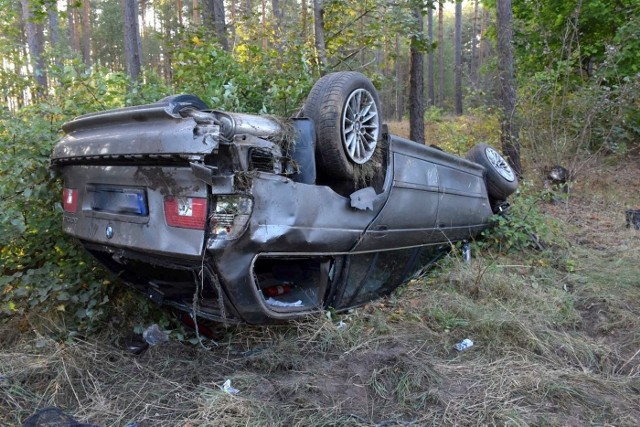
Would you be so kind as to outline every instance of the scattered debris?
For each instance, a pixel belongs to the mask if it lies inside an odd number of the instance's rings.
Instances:
[[[336,326],[337,329],[343,329],[347,327],[347,323],[343,322],[345,321],[340,320]]]
[[[557,165],[550,169],[544,182],[544,187],[556,194],[550,194],[550,202],[557,204],[567,201],[562,197],[557,194],[560,193],[569,194],[569,182],[572,178],[569,170],[561,166]]]
[[[625,211],[626,221],[626,227],[629,228],[633,227],[636,230],[640,230],[640,209],[630,209]]]
[[[222,391],[228,394],[232,395],[236,395],[240,393],[240,391],[231,386],[231,380],[227,379],[223,384],[222,388],[221,386]]]
[[[556,185],[565,184],[570,178],[570,174],[568,170],[561,166],[557,165],[552,167],[548,175],[548,179],[552,182],[550,183]]]
[[[96,425],[81,423],[77,421],[72,417],[66,414],[60,409],[56,407],[48,407],[50,408],[45,408],[38,411],[29,417],[23,422],[22,427],[46,427],[50,426],[63,427],[97,427]]]
[[[149,327],[143,332],[143,338],[149,345],[153,346],[157,345],[161,343],[168,342],[169,338],[167,334],[161,330],[157,324],[154,324]]]
[[[138,355],[145,351],[149,346],[148,341],[147,343],[140,334],[131,334],[125,338],[124,343],[126,350],[134,355]]]
[[[303,303],[302,303],[301,299],[294,302],[288,302],[277,300],[273,298],[270,298],[265,301],[269,304],[269,305],[277,307],[301,307]]]
[[[472,256],[471,251],[471,247],[470,243],[466,240],[463,240],[461,249],[464,262],[468,264],[469,263],[471,262],[471,258]]]
[[[456,344],[454,347],[458,352],[461,352],[466,350],[470,348],[474,345],[474,342],[470,339],[467,338]]]

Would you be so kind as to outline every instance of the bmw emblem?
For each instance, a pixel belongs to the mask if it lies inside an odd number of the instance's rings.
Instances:
[[[109,224],[106,228],[105,233],[107,239],[111,239],[112,238],[114,234],[113,227],[110,225]]]

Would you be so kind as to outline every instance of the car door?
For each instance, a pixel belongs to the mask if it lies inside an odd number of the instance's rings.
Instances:
[[[437,165],[430,160],[435,149],[421,145],[405,139],[393,136],[390,141],[390,168],[393,174],[389,196],[383,208],[367,229],[354,249],[355,252],[407,247],[427,244],[433,241],[433,237],[436,232],[436,222],[438,213],[439,195],[439,178]]]

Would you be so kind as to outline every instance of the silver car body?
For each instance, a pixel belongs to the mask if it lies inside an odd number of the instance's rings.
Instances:
[[[492,212],[482,165],[384,132],[381,143],[382,155],[376,177],[363,188],[353,187],[353,183],[317,183],[313,161],[315,142],[312,121],[303,118],[286,121],[295,136],[283,145],[282,122],[263,117],[188,109],[178,112],[174,104],[162,102],[82,116],[64,125],[65,137],[55,146],[51,164],[63,174],[65,191],[64,231],[80,240],[104,265],[152,299],[212,319],[260,324],[299,317],[329,307],[348,308],[389,292],[426,259],[425,248],[470,238],[487,227]],[[168,222],[189,220],[197,209],[205,209],[203,228],[185,228]]]

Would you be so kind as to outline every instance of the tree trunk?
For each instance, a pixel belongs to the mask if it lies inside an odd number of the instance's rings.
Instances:
[[[315,46],[317,51],[318,61],[320,68],[320,73],[324,74],[328,66],[328,62],[326,54],[326,47],[324,33],[325,33],[324,26],[324,7],[323,0],[313,0],[314,10],[314,20],[315,42]]]
[[[522,175],[520,156],[519,131],[516,123],[515,110],[517,99],[515,84],[512,39],[513,41],[512,20],[512,5],[511,0],[497,0],[496,6],[497,26],[497,44],[499,88],[499,98],[501,102],[501,138],[502,150],[508,158],[511,165],[518,176]]]
[[[301,36],[303,43],[303,44],[307,42],[308,38],[307,24],[308,16],[308,9],[307,0],[301,0]]]
[[[82,55],[84,64],[87,68],[91,66],[91,32],[90,9],[90,4],[89,0],[82,0],[82,16],[81,20],[82,32]]]
[[[438,27],[437,31],[438,43],[438,61],[439,72],[438,79],[439,83],[438,92],[439,92],[438,99],[438,103],[439,107],[444,108],[444,32],[443,28],[444,16],[444,0],[439,0],[438,5]]]
[[[197,27],[201,24],[200,13],[200,9],[198,0],[192,0],[192,21],[193,25]]]
[[[455,33],[454,40],[455,59],[454,57],[455,69],[454,73],[455,77],[454,88],[455,110],[455,114],[459,116],[463,114],[462,97],[462,18],[462,0],[457,0],[455,6]]]
[[[229,29],[231,36],[231,44],[234,45],[236,44],[236,32],[235,27],[237,15],[236,8],[236,0],[232,0],[230,3],[231,6],[230,11],[231,22],[229,24]]]
[[[53,49],[54,63],[59,70],[62,66],[62,63],[60,59],[61,50],[59,36],[59,20],[57,6],[57,2],[51,2],[46,4],[48,17],[49,27],[49,36],[51,45]]]
[[[488,39],[487,32],[491,25],[491,15],[487,8],[483,8],[481,22],[481,37],[479,51],[478,69],[479,69],[487,63],[492,55],[492,45]],[[487,93],[493,93],[493,79],[491,73],[485,73],[481,79],[479,75],[479,83],[481,86],[483,91]]]
[[[434,53],[432,48],[430,48],[428,54],[427,58],[428,70],[427,80],[428,92],[428,106],[435,106],[435,87],[434,64]],[[429,44],[433,44],[433,4],[429,2],[428,7],[427,24]]]
[[[229,51],[229,44],[226,31],[225,13],[223,0],[205,0],[204,5],[204,15],[205,21],[204,21],[207,31],[214,30],[218,41],[225,51]]]
[[[274,30],[274,35],[276,42],[277,46],[279,47],[281,43],[281,37],[284,29],[282,24],[283,12],[282,8],[281,8],[279,0],[271,0],[272,12],[274,20],[273,24]]]
[[[474,7],[472,27],[471,50],[471,59],[469,65],[469,71],[470,79],[475,90],[476,89],[477,83],[478,68],[477,51],[478,22],[478,16],[479,0],[474,0]]]
[[[265,51],[268,47],[268,37],[267,16],[266,0],[261,0],[261,13],[262,41],[262,47]]]
[[[80,41],[78,15],[74,0],[67,0],[67,27],[69,42],[70,40],[71,49],[74,54],[80,51]]]
[[[242,12],[245,19],[250,19],[253,13],[253,1],[251,0],[243,0],[243,8]]]
[[[141,70],[141,45],[138,21],[138,5],[137,0],[123,0],[124,35],[125,55],[128,74],[133,82],[138,82]]]
[[[222,46],[225,51],[229,51],[230,49],[227,33],[225,14],[224,0],[213,0],[214,4],[214,10],[215,28],[217,37]]]
[[[149,0],[139,0],[139,7],[142,25],[140,29],[140,35],[143,40],[146,36],[146,19],[147,1]],[[167,24],[170,20],[168,17],[166,21]]]
[[[404,114],[404,85],[401,66],[401,62],[400,37],[398,33],[396,33],[395,42],[395,69],[396,91],[396,121],[402,121]]]
[[[170,40],[171,35],[170,32],[170,27],[168,19],[162,23],[165,40],[165,42],[161,44],[162,48],[163,56],[163,60],[162,69],[165,80],[169,85],[172,80],[172,69],[171,65],[172,61],[172,51],[166,41]]]
[[[416,26],[416,36],[412,37],[410,50],[411,52],[409,101],[410,107],[409,115],[410,127],[410,139],[421,144],[425,144],[424,135],[424,87],[423,54],[418,45],[419,41],[419,36],[424,32],[423,20],[421,12],[421,4],[412,11]]]
[[[47,90],[47,75],[43,56],[44,46],[43,26],[38,24],[34,20],[34,15],[32,7],[32,3],[28,0],[21,0],[22,13],[25,31],[27,39],[33,72],[37,87],[36,92],[37,96],[41,97],[45,95]]]

